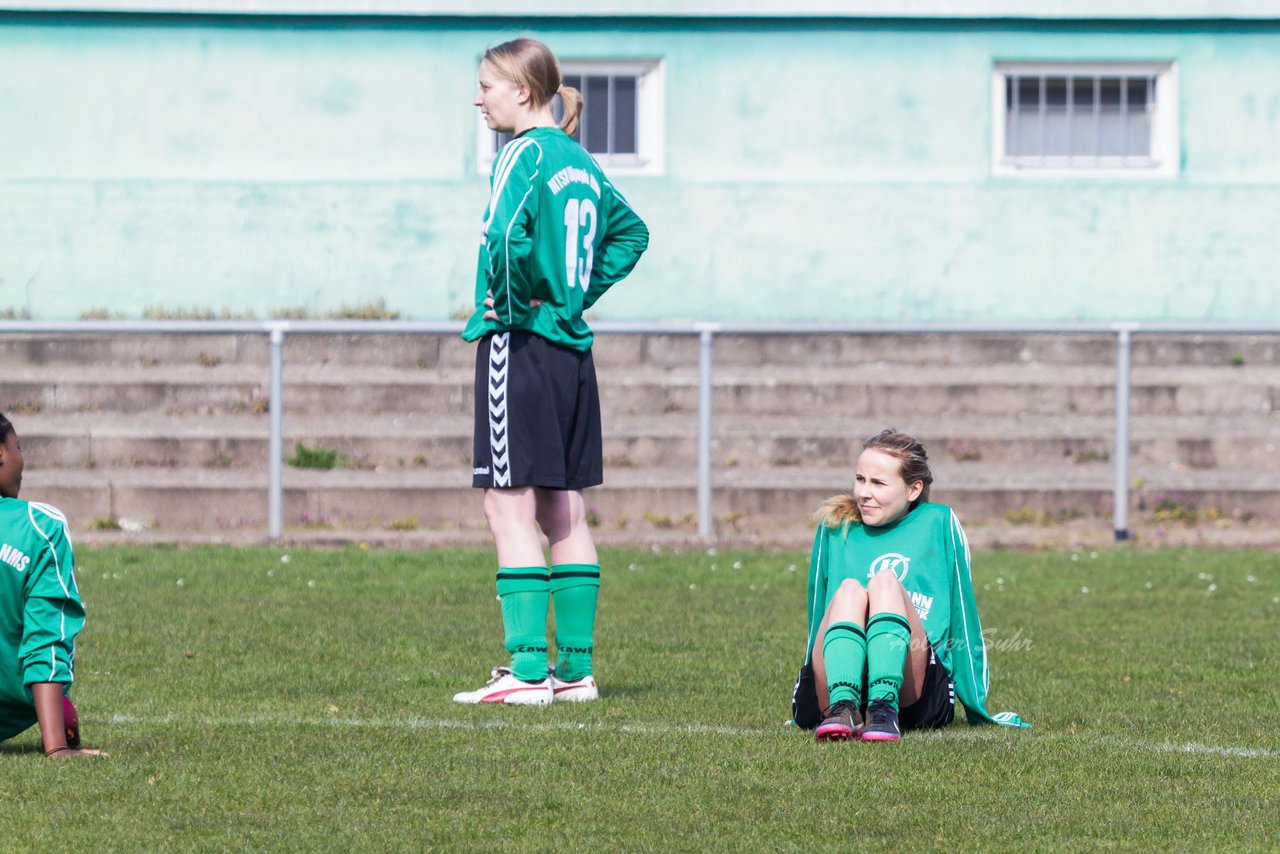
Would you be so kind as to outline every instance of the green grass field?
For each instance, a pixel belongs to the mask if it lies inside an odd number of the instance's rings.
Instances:
[[[790,686],[803,654],[805,554],[607,551],[597,644],[600,702],[540,709],[461,707],[450,702],[453,691],[477,687],[503,656],[489,552],[292,551],[228,549],[121,548],[80,552],[79,578],[90,620],[78,647],[76,695],[87,743],[109,750],[110,758],[55,764],[38,755],[35,729],[0,747],[4,850],[393,849],[604,850],[1094,849],[1273,850],[1280,846],[1276,809],[1280,772],[1280,569],[1274,554],[1238,552],[979,553],[973,563],[983,622],[993,643],[991,709],[1017,711],[1035,725],[1029,732],[956,724],[894,744],[820,744],[788,726]]]

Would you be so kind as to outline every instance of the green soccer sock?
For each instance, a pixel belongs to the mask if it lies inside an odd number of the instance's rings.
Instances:
[[[506,648],[511,655],[511,670],[516,677],[528,681],[540,681],[547,678],[547,615],[550,595],[547,567],[524,567],[520,568],[499,568],[497,575],[497,590],[501,603]]]
[[[863,673],[867,658],[867,638],[862,628],[852,623],[843,622],[830,625],[823,636],[823,657],[825,665],[830,706],[844,700],[850,700],[861,707],[863,690]]]
[[[599,565],[595,564],[558,564],[551,568],[550,589],[553,599],[556,625],[555,638],[558,651],[556,674],[562,681],[573,681],[592,674],[592,662],[594,627],[600,579]]]
[[[898,703],[910,637],[910,625],[905,617],[893,613],[883,612],[871,616],[867,625],[868,675],[868,702],[878,699],[885,699],[896,711]]]

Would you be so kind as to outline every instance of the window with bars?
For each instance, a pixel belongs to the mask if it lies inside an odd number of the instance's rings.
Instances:
[[[584,102],[579,125],[572,136],[606,167],[619,171],[661,172],[662,104],[660,65],[655,62],[613,62],[609,63],[563,62],[562,69],[565,84],[579,90]],[[486,140],[481,152],[481,168],[486,170],[497,150],[511,139],[511,135],[490,131],[481,124],[481,137]],[[558,121],[564,112],[558,95],[552,102],[553,113]]]
[[[997,66],[995,93],[996,135],[995,167],[997,172],[1045,171],[1126,172],[1168,174],[1177,170],[1176,105],[1172,65],[1132,66],[1044,66],[1004,64]]]

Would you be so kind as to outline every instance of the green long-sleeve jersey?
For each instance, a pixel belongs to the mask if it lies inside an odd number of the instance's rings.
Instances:
[[[85,614],[74,576],[74,558],[63,514],[51,505],[0,497],[0,739],[8,739],[37,722],[31,684],[45,682],[69,684],[73,679],[75,638],[83,626]]]
[[[491,174],[491,191],[481,234],[475,292],[475,312],[463,331],[463,339],[472,342],[493,331],[529,330],[557,344],[581,351],[590,349],[593,337],[581,314],[631,271],[648,245],[648,228],[607,178],[592,156],[558,127],[535,127],[505,145],[495,159]],[[496,319],[485,320],[484,299],[491,292]]]
[[[969,541],[953,511],[943,504],[921,503],[896,522],[878,527],[854,524],[834,527],[819,525],[811,555],[808,589],[808,642],[806,661],[811,657],[816,635],[832,595],[845,579],[852,578],[865,585],[872,575],[884,568],[893,569],[907,591],[938,658],[954,682],[956,695],[964,706],[970,723],[991,722],[1012,726],[1028,726],[1013,712],[989,713],[986,706],[989,682],[986,642],[980,623],[971,579]]]

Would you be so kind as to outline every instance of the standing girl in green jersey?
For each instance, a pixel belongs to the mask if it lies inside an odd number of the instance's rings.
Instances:
[[[572,138],[584,103],[578,91],[563,85],[558,62],[545,44],[519,38],[487,50],[479,67],[479,85],[474,101],[490,129],[515,136],[496,155],[492,169],[490,196],[481,231],[474,311],[462,338],[477,342],[473,486],[484,489],[484,511],[497,548],[497,585],[510,666],[497,667],[485,687],[455,694],[456,702],[546,705],[554,701],[587,701],[599,696],[591,665],[600,569],[581,490],[603,482],[600,410],[591,350],[592,334],[581,314],[632,270],[648,243],[648,230],[590,155]],[[554,605],[558,658],[553,672],[548,669],[547,614]],[[553,99],[559,95],[564,118],[554,119]],[[543,535],[549,543],[549,565],[543,553]]]
[[[821,509],[811,560],[808,590],[809,633],[807,659],[793,693],[793,719],[800,727],[815,728],[817,740],[896,741],[906,729],[944,727],[953,720],[955,698],[959,696],[970,722],[991,722],[1012,726],[1028,726],[1013,712],[991,715],[986,708],[988,677],[986,648],[971,584],[969,545],[955,513],[947,506],[928,502],[932,476],[924,446],[909,435],[887,429],[867,440],[856,464],[854,494],[834,496]]]
[[[0,740],[11,738],[38,722],[45,755],[57,759],[100,754],[98,750],[80,748],[78,718],[67,694],[73,675],[74,641],[84,622],[84,613],[74,576],[74,561],[64,516],[53,506],[18,500],[25,465],[17,433],[10,421],[0,413]]]

